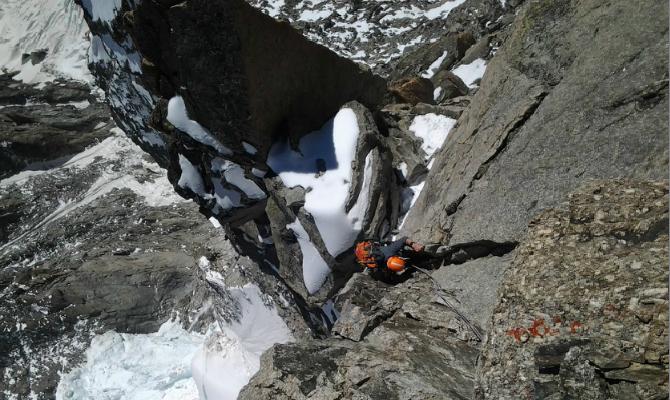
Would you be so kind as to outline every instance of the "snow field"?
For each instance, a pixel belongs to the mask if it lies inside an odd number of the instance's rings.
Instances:
[[[60,76],[92,83],[93,79],[88,69],[87,55],[89,44],[87,37],[88,29],[84,20],[82,10],[71,0],[47,0],[43,1],[3,0],[0,4],[0,69],[20,72],[14,79],[30,83],[37,83],[51,81]],[[30,60],[23,64],[22,55],[40,50],[47,50],[46,58],[40,63],[33,65]]]

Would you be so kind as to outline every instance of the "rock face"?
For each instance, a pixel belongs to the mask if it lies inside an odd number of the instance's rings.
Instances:
[[[266,211],[271,230],[273,247],[279,262],[279,274],[286,283],[310,302],[323,302],[334,294],[358,268],[349,252],[334,254],[329,250],[326,233],[320,231],[318,223],[308,210],[306,204],[306,191],[300,186],[289,188],[283,184],[281,177],[265,178],[265,186],[268,190],[270,197]],[[342,109],[353,111],[359,131],[353,155],[351,179],[345,203],[342,207],[345,213],[353,212],[360,199],[364,199],[365,203],[360,222],[360,237],[383,237],[389,233],[390,227],[397,223],[400,199],[398,183],[392,165],[392,158],[383,137],[378,130],[371,113],[359,103],[351,102],[344,105]],[[290,227],[295,221],[299,221],[319,256],[332,272],[318,291],[309,292],[304,280],[304,269],[315,267],[311,265],[305,265],[304,260],[308,256],[297,238],[301,233]],[[336,132],[332,135],[345,134],[347,132]],[[322,203],[328,199],[321,199]]]
[[[615,399],[668,398],[668,184],[621,180],[590,183],[572,195],[564,208],[544,211],[532,221],[527,238],[523,241],[511,266],[505,273],[488,340],[483,349],[477,398],[504,399],[548,399],[571,398]]]
[[[516,19],[509,38],[489,64],[479,90],[438,155],[422,193],[403,228],[406,233],[428,242],[458,244],[487,240],[499,243],[520,240],[530,218],[543,208],[554,206],[586,179],[623,177],[660,178],[667,174],[668,152],[667,121],[668,91],[666,18],[668,14],[668,5],[651,1],[633,4],[618,3],[614,4],[539,1],[525,4]],[[625,45],[611,38],[628,37]]]
[[[438,292],[434,282],[417,272],[405,282],[393,287],[357,273],[337,295],[334,307],[341,312],[329,338],[275,346],[262,357],[261,370],[243,390],[240,399],[272,398],[289,399],[359,398],[424,399],[444,398],[537,399],[564,398],[665,398],[667,390],[668,202],[667,183],[611,180],[591,183],[570,195],[569,202],[561,209],[547,210],[532,221],[529,234],[516,249],[500,257],[489,256],[439,268],[430,273],[443,290]],[[445,297],[487,333],[486,341],[480,347],[472,332],[443,305]]]
[[[276,21],[240,0],[217,2],[190,0],[186,2],[144,2],[128,13],[133,25],[129,31],[148,68],[143,69],[143,82],[151,93],[166,99],[178,94],[185,98],[190,117],[209,129],[213,136],[234,151],[243,154],[241,140],[253,145],[262,159],[275,137],[289,135],[296,138],[319,127],[347,101],[357,100],[373,110],[383,102],[385,94],[385,81],[363,70],[355,64],[308,40],[286,23]]]

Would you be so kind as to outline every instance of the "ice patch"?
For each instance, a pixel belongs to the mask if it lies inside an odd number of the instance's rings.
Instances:
[[[158,332],[149,334],[127,334],[110,331],[92,339],[90,348],[86,352],[86,360],[83,365],[62,376],[57,388],[56,400],[113,399],[142,400],[160,400],[175,399],[194,400],[198,399],[198,392],[191,373],[191,361],[204,342],[205,335],[185,331],[178,322],[170,321],[163,324]]]
[[[430,113],[423,115],[419,115],[414,118],[409,128],[416,136],[422,139],[422,148],[426,154],[427,159],[431,158],[434,153],[442,146],[447,137],[449,132],[457,122],[455,119],[440,115]]]
[[[338,255],[352,246],[360,230],[361,213],[359,208],[356,212],[347,214],[345,208],[352,176],[351,164],[354,158],[359,131],[358,123],[355,112],[348,108],[342,108],[334,118],[326,123],[321,130],[313,132],[301,138],[298,152],[291,149],[288,141],[277,143],[271,149],[266,163],[276,172],[287,187],[302,186],[306,191],[304,209],[311,214],[329,253],[333,256]],[[365,196],[369,188],[363,187],[360,194]]]
[[[483,77],[486,69],[486,61],[480,58],[475,60],[469,64],[460,65],[451,71],[460,78],[469,88],[473,88],[478,86],[474,83]]]
[[[224,155],[233,155],[232,151],[223,145],[216,139],[203,127],[197,122],[188,117],[184,101],[181,96],[176,96],[171,98],[168,104],[168,111],[167,120],[178,129],[184,132],[197,141],[201,143],[209,146],[215,149]]]
[[[315,293],[323,284],[330,273],[330,269],[328,265],[324,260],[312,242],[308,234],[303,227],[297,217],[294,222],[285,226],[293,231],[298,241],[302,255],[302,264],[303,280],[306,288],[310,294]]]

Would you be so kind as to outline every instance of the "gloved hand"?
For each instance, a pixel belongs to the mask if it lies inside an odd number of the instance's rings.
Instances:
[[[424,250],[425,246],[417,242],[413,242],[411,245],[411,248],[416,252],[421,252]]]

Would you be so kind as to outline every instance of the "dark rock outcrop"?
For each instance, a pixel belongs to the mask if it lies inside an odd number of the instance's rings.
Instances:
[[[617,399],[668,398],[668,183],[641,182],[621,180],[590,183],[571,195],[567,204],[558,209],[546,210],[533,220],[527,237],[518,249],[517,255],[503,278],[488,340],[483,349],[481,367],[478,373],[478,398],[497,399],[547,399],[570,398]]]
[[[214,137],[236,152],[245,153],[240,142],[245,141],[257,148],[259,156],[263,159],[274,138],[288,136],[296,138],[320,127],[347,101],[356,100],[373,109],[379,107],[385,99],[385,81],[323,47],[309,41],[287,23],[275,21],[241,0],[214,1],[190,0],[182,3],[143,2],[132,12],[132,26],[128,30],[146,65],[143,80],[150,93],[167,99],[178,94],[185,98],[190,117],[210,130]]]
[[[374,112],[389,100],[386,81],[360,66],[305,38],[287,23],[276,21],[241,0],[216,1],[191,0],[184,2],[145,2],[131,6],[127,2],[110,23],[93,19],[87,3],[82,3],[93,37],[92,70],[106,92],[118,125],[168,171],[168,176],[179,194],[197,202],[203,215],[216,218],[225,226],[231,238],[240,238],[239,248],[270,259],[288,284],[307,299],[302,279],[299,250],[286,226],[298,218],[319,250],[324,247],[310,214],[300,210],[301,195],[298,189],[286,190],[266,164],[269,148],[278,141],[287,141],[294,149],[305,134],[322,127],[347,102],[357,100],[359,121],[365,132],[353,164],[352,187],[346,206],[347,213],[360,195],[366,156],[371,152],[376,186],[370,194],[371,209],[362,225],[364,234],[379,234],[383,226],[387,233],[396,222],[398,203],[389,156],[383,149],[369,110]],[[321,254],[335,272],[350,262],[336,259],[340,254]],[[345,275],[334,278],[339,288],[351,272],[349,266]],[[321,300],[335,286],[327,284],[317,298]],[[268,243],[274,235],[275,247]]]

